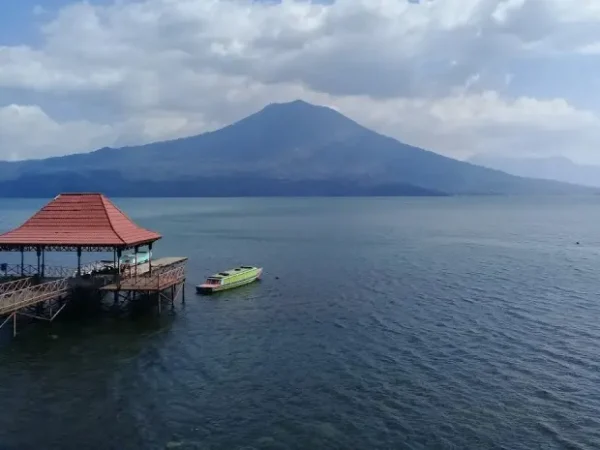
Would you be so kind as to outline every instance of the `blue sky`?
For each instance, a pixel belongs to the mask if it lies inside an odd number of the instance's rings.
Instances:
[[[583,0],[437,0],[422,2],[403,0],[349,0],[334,2],[223,0],[98,0],[90,2],[20,0],[0,9],[0,159],[20,159],[86,151],[106,145],[129,145],[188,135],[218,128],[257,110],[269,102],[301,99],[331,106],[367,126],[401,140],[457,158],[483,153],[517,156],[565,155],[577,161],[600,163],[600,94],[600,3]]]
[[[0,8],[0,44],[7,45],[37,44],[40,43],[40,27],[47,15],[55,13],[62,7],[69,4],[69,0],[19,0],[17,1],[6,1]],[[46,12],[42,14],[35,14],[42,11],[41,4]]]

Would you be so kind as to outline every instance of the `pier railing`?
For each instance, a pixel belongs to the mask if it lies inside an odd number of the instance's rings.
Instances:
[[[169,270],[158,274],[158,283],[159,289],[163,289],[181,282],[185,279],[186,269],[185,265],[175,266],[172,270]]]
[[[181,260],[169,265],[152,265],[151,270],[148,263],[144,263],[137,266],[133,265],[129,266],[122,266],[121,271],[120,278],[123,280],[127,278],[136,278],[153,277],[162,273],[170,271],[179,266],[185,266],[185,260]]]
[[[12,312],[24,307],[32,305],[44,301],[54,299],[66,294],[69,288],[68,280],[64,278],[36,285],[24,284],[21,288],[3,292],[0,295],[0,315]],[[25,279],[16,282],[6,283],[4,284],[10,284],[28,281]]]
[[[19,264],[12,264],[2,263],[0,266],[0,276],[7,278],[16,277],[29,277],[33,276],[37,274],[37,266],[26,264],[22,266]]]
[[[21,278],[14,281],[7,282],[3,283],[0,283],[0,295],[10,292],[17,291],[29,287],[33,284],[33,278],[29,277],[25,278]]]
[[[38,270],[37,265],[26,264],[22,266],[19,264],[10,264],[4,263],[0,265],[0,277],[8,278],[25,277],[31,277],[38,274]],[[68,278],[77,276],[77,268],[65,266],[51,266],[45,265],[43,269],[44,278]],[[94,261],[81,266],[80,271],[82,275],[89,274],[94,271],[113,265],[105,261]],[[40,267],[40,272],[42,271]]]
[[[141,276],[121,278],[119,285],[121,289],[126,290],[155,291],[162,290],[181,282],[185,279],[185,274],[186,270],[185,265],[178,265],[176,266],[166,267],[151,274],[145,274]]]

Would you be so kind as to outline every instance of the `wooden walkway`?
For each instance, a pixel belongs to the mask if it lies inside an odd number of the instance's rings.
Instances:
[[[65,278],[34,284],[34,278],[30,277],[6,283],[0,284],[0,315],[10,314],[23,308],[47,301],[57,299],[67,294],[69,289],[69,283],[67,278]]]

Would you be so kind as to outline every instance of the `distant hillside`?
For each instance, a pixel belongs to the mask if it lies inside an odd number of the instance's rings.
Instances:
[[[241,196],[246,195],[381,195],[508,194],[565,194],[589,192],[586,188],[554,182],[526,179],[441,156],[435,153],[407,145],[369,130],[330,108],[315,106],[299,100],[290,103],[269,105],[257,113],[217,131],[181,139],[119,149],[105,148],[93,152],[39,160],[0,163],[0,196],[27,196],[53,195],[59,190],[99,190],[111,195]]]
[[[38,175],[24,175],[16,180],[0,181],[0,197],[27,198],[49,197],[49,193],[71,192],[102,192],[106,195],[116,197],[120,196],[137,197],[236,197],[313,196],[446,196],[443,192],[426,189],[400,183],[392,184],[362,184],[345,180],[288,180],[246,177],[246,176],[193,177],[174,180],[151,180],[129,179],[114,171],[91,171],[80,174],[72,172],[56,172],[42,177]]]
[[[551,180],[595,187],[600,187],[600,166],[580,165],[564,157],[532,158],[514,158],[498,156],[484,155],[477,155],[470,159],[470,162],[486,167],[503,171],[507,173],[519,176]]]

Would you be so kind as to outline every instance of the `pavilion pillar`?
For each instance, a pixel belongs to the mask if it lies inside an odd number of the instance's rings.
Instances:
[[[20,247],[21,259],[21,275],[23,278],[24,274],[24,246],[22,246]]]
[[[135,246],[134,248],[135,260],[134,258],[135,264],[135,270],[134,275],[137,279],[138,267],[138,262],[139,264],[138,258],[139,246]]]
[[[41,277],[44,278],[45,274],[45,247],[42,247],[42,252],[41,273]]]
[[[149,266],[149,276],[152,276],[152,254],[151,256],[152,248],[152,243],[150,243],[148,244],[149,260],[148,262]]]
[[[120,280],[121,270],[120,264],[121,264],[122,249],[121,248],[117,248],[117,281]]]
[[[81,263],[82,249],[79,245],[77,248],[77,276],[80,277],[81,275]]]
[[[37,246],[36,248],[37,260],[37,275],[39,276],[41,272],[41,250],[40,246]]]

